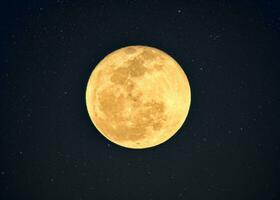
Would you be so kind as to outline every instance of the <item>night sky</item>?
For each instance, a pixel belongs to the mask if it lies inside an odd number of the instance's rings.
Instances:
[[[43,200],[66,199],[80,200],[95,199],[109,199],[120,200],[133,199],[150,200],[175,199],[206,200],[280,199],[280,141],[279,81],[280,37],[280,8],[275,1],[162,1],[157,0],[97,1],[13,1],[1,1],[0,16],[0,111],[1,115],[0,132],[0,200],[15,199]],[[85,97],[86,84],[93,69],[102,58],[112,51],[128,45],[146,45],[158,48],[166,52],[178,61],[189,78],[192,94],[192,101],[189,114],[185,123],[175,136],[163,144],[152,148],[141,150],[127,149],[116,145],[105,139],[93,125],[86,110]]]

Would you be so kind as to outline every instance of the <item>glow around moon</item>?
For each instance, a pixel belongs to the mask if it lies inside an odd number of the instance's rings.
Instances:
[[[93,123],[100,133],[114,143],[125,147],[138,149],[151,147],[163,143],[174,135],[180,128],[183,124],[187,116],[189,110],[191,99],[190,86],[186,75],[180,66],[174,59],[164,52],[158,49],[146,46],[129,46],[117,50],[106,56],[96,67],[93,71],[89,79],[86,91],[86,103],[89,115]]]

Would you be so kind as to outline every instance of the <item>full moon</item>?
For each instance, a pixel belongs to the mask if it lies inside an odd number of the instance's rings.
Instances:
[[[86,104],[89,115],[93,123],[99,132],[109,140],[116,144],[127,148],[140,149],[152,147],[160,144],[168,140],[178,131],[185,121],[188,114],[191,100],[191,95],[189,82],[185,73],[178,63],[170,56],[166,53],[156,48],[145,46],[128,46],[114,51],[101,60],[92,72],[87,85],[86,94]]]

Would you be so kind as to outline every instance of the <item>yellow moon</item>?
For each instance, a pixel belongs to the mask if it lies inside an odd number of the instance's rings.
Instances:
[[[191,95],[189,82],[186,75],[178,63],[170,56],[166,53],[156,48],[145,46],[128,46],[117,50],[111,53],[98,63],[91,75],[88,82],[86,92],[86,104],[89,115],[93,123],[100,133],[112,142],[124,147],[136,149],[140,149],[152,147],[160,144],[166,141],[174,135],[180,128],[183,124],[188,114],[191,100]]]

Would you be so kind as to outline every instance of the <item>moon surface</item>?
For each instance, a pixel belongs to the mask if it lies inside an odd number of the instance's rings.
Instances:
[[[166,53],[156,48],[145,46],[128,46],[117,50],[111,53],[98,63],[91,75],[88,82],[86,92],[86,104],[89,115],[93,123],[100,133],[112,142],[124,147],[136,149],[149,148],[160,144],[166,141],[174,135],[180,128],[183,124],[188,114],[191,100],[191,95],[189,82],[187,77],[180,65],[170,56]]]

